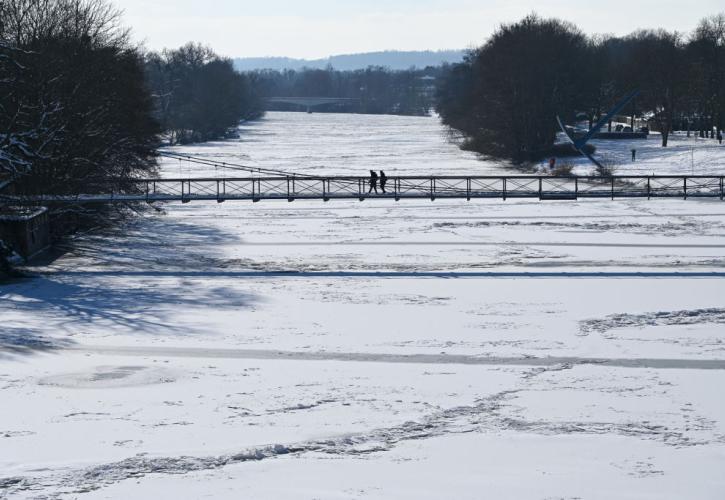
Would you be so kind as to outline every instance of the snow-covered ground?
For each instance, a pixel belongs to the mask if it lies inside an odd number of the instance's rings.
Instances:
[[[662,148],[662,136],[658,133],[651,133],[647,139],[615,140],[593,140],[589,142],[598,149],[594,156],[607,165],[612,167],[613,172],[617,175],[723,175],[725,168],[723,149],[725,145],[721,145],[714,139],[699,138],[694,131],[688,138],[686,132],[678,131],[670,135],[667,148]],[[594,170],[590,161],[582,156],[578,158],[563,158],[559,161],[573,166],[573,173],[580,175],[592,175]],[[548,163],[544,161],[539,165],[539,169],[544,170]],[[632,149],[636,150],[635,161],[632,161]]]
[[[720,499],[725,488],[725,401],[721,396],[725,375],[725,204],[718,201],[446,202],[333,202],[168,204],[164,214],[147,213],[123,231],[80,237],[74,250],[54,263],[29,269],[36,277],[0,287],[0,498],[194,498],[345,499],[349,498]],[[245,125],[241,140],[175,149],[198,156],[300,172],[358,174],[383,167],[389,174],[492,173],[503,169],[446,143],[443,129],[431,118],[272,113],[266,120]],[[163,176],[200,176],[236,174],[170,160],[163,164]],[[678,155],[651,148],[643,159],[657,173],[679,172]],[[725,151],[701,140],[695,155],[710,155],[713,165],[725,166]],[[599,145],[614,154],[623,144]]]

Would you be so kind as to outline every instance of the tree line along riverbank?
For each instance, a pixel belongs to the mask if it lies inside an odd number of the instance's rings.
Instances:
[[[621,113],[648,125],[648,129],[661,132],[662,146],[667,146],[672,130],[696,130],[701,137],[717,138],[725,126],[725,14],[719,14],[702,20],[693,33],[683,34],[662,29],[640,30],[623,37],[586,34],[569,22],[530,15],[518,22],[502,25],[484,45],[470,52],[463,63],[453,66],[438,89],[437,110],[445,123],[464,137],[464,147],[492,157],[509,159],[519,163],[538,160],[550,154],[558,130],[556,117],[560,116],[569,123],[586,123],[589,128],[624,96],[637,89],[640,95]]]

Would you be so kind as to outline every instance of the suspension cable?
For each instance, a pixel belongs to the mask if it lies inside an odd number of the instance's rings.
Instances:
[[[286,177],[311,178],[319,178],[319,175],[304,174],[273,169],[269,169],[233,163],[221,162],[179,153],[167,152],[161,151],[158,155],[169,158],[188,161],[192,163],[207,166],[218,167],[232,170]],[[438,187],[435,192],[442,193],[454,193],[459,192],[464,188]],[[358,179],[353,180],[337,181],[343,184],[356,184]],[[360,176],[359,179],[367,179],[367,176]],[[406,183],[404,186],[409,188],[413,186]],[[428,177],[422,177],[421,179],[428,179]]]
[[[256,167],[240,164],[216,161],[189,155],[162,151],[158,153],[160,156],[173,159],[184,160],[200,165],[216,167],[232,170],[245,171],[252,173],[275,175],[279,175],[287,177],[315,177],[311,175],[292,172],[288,172],[280,170]]]
[[[230,170],[245,171],[255,173],[287,177],[310,178],[319,178],[319,175],[302,174],[273,169],[269,169],[239,164],[215,161],[189,155],[170,152],[159,152],[159,155],[165,157],[173,159],[184,160],[200,165],[224,168]],[[460,192],[463,188],[438,187],[435,192],[442,193],[453,193]],[[367,179],[367,176],[360,176],[358,179],[336,181],[339,183],[352,185],[357,184],[359,179]],[[419,187],[406,183],[402,185],[407,188]],[[421,180],[427,180],[429,177],[421,177]]]

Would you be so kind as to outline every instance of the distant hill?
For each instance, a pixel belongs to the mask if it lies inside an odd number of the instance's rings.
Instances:
[[[390,51],[332,56],[328,58],[311,60],[275,57],[239,58],[234,60],[235,68],[240,71],[250,71],[264,69],[282,70],[287,69],[299,70],[304,67],[315,69],[324,69],[329,65],[338,70],[351,70],[364,69],[370,66],[383,66],[395,70],[403,70],[411,67],[424,68],[428,66],[437,66],[443,63],[459,63],[463,58],[465,51],[461,50],[444,50],[442,51]]]

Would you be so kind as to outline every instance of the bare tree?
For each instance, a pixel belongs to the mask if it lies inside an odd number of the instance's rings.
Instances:
[[[644,106],[653,113],[652,121],[661,134],[663,148],[668,145],[669,136],[673,129],[676,117],[684,102],[686,95],[686,60],[684,50],[683,38],[681,34],[664,30],[643,30],[634,33],[625,39],[629,43],[627,64],[630,81],[638,88],[642,90],[641,100]]]
[[[702,20],[690,38],[687,48],[689,91],[692,98],[692,103],[689,115],[691,119],[697,122],[704,136],[705,128],[713,135],[713,126],[720,132],[725,125],[725,14],[720,14]]]
[[[461,93],[465,101],[462,106],[456,98],[439,101],[438,108],[445,123],[460,130],[468,139],[468,144],[477,151],[491,156],[508,158],[516,162],[535,160],[547,154],[553,145],[556,132],[556,115],[573,116],[575,110],[584,108],[587,76],[585,72],[588,44],[586,37],[572,24],[555,19],[542,19],[534,14],[517,23],[501,26],[485,45],[472,53],[462,66],[455,70],[455,78],[447,80],[446,85],[471,88],[452,91]],[[447,97],[452,92],[445,88],[438,95]]]
[[[154,172],[158,127],[153,118],[151,98],[146,86],[143,60],[138,50],[129,41],[128,33],[120,24],[118,11],[104,0],[0,0],[0,173],[13,178],[15,191],[20,195],[92,193],[128,189],[132,178]],[[83,216],[97,219],[103,216],[103,210],[82,210]]]
[[[146,55],[146,71],[154,99],[157,116],[172,143],[199,142],[220,138],[230,129],[235,128],[241,120],[257,118],[262,114],[261,104],[249,77],[236,72],[231,61],[220,57],[207,47],[198,44],[190,43],[175,50],[164,50],[161,54],[153,53]]]
[[[151,101],[145,86],[142,60],[136,48],[130,45],[127,31],[120,26],[118,11],[103,0],[4,0],[1,39],[8,57],[4,59],[2,83],[5,91],[0,98],[1,126],[10,157],[0,167],[18,177],[18,183],[27,191],[43,190],[48,193],[71,192],[78,189],[98,189],[112,179],[119,180],[153,168],[157,129],[151,117]]]

